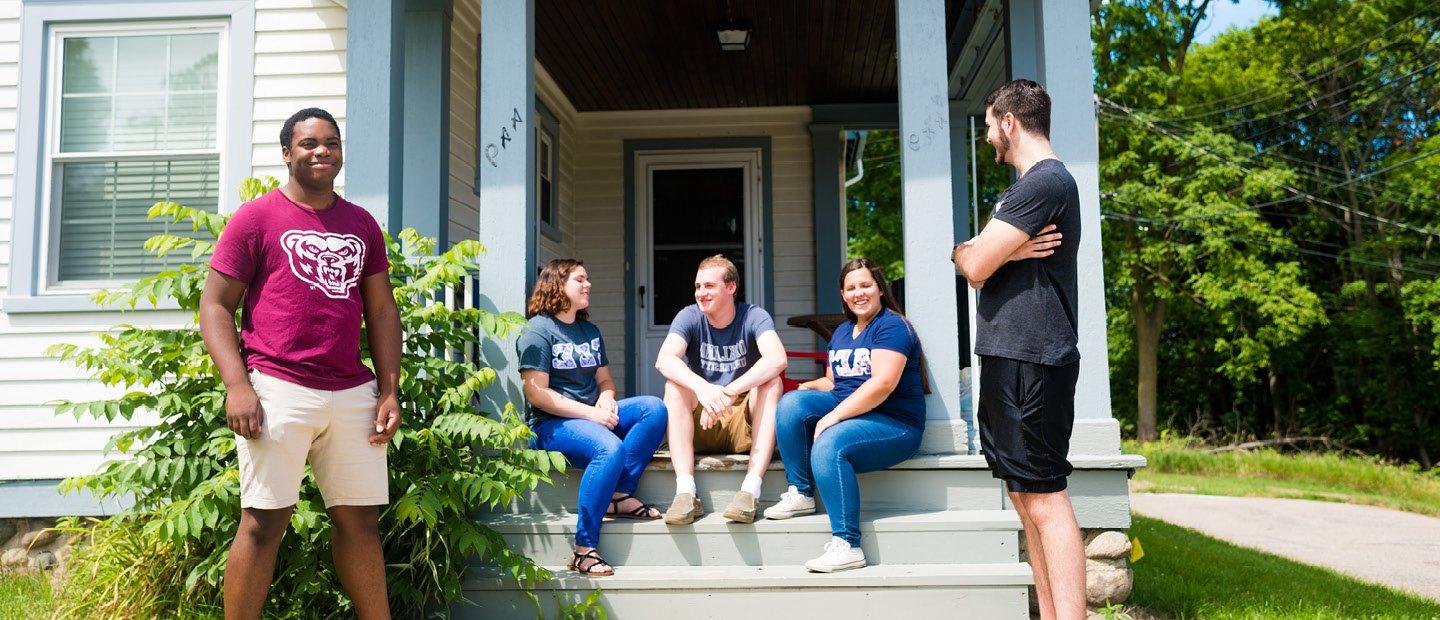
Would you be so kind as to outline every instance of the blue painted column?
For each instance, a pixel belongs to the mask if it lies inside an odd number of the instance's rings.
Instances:
[[[925,347],[933,390],[927,398],[927,426],[922,451],[933,453],[962,453],[966,451],[965,427],[958,401],[959,369],[954,360],[958,359],[954,269],[948,258],[954,239],[954,225],[951,168],[950,115],[947,89],[946,44],[944,0],[897,0],[897,40],[899,52],[900,139],[904,245],[908,313]]]
[[[345,164],[345,193],[347,198],[363,207],[373,215],[383,229],[393,233],[400,222],[403,199],[403,172],[400,164],[404,131],[403,109],[404,103],[405,0],[369,0],[351,3],[347,11],[346,107]]]
[[[439,239],[438,250],[443,251],[448,245],[449,129],[449,64],[451,21],[451,0],[408,0],[405,10],[405,24],[403,134],[403,207],[399,223],[392,221],[393,227],[415,227],[422,235]]]
[[[816,314],[838,314],[842,312],[837,286],[839,272],[846,255],[845,209],[843,193],[843,126],[827,123],[815,123],[810,126],[812,141],[813,212],[813,227],[815,251],[816,295]]]
[[[477,162],[477,183],[480,206],[479,236],[488,251],[479,261],[479,305],[483,310],[524,312],[530,266],[536,243],[534,179],[534,0],[482,0],[480,39],[480,112],[476,138],[480,153]],[[513,346],[509,340],[490,344],[499,350],[485,350],[484,359],[500,376],[484,396],[490,411],[498,411],[508,403],[522,405],[524,401],[518,381],[517,360]]]

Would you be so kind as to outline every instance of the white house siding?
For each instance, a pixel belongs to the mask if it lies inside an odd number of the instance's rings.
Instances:
[[[255,20],[254,119],[251,139],[253,175],[272,175],[283,183],[288,176],[281,157],[278,136],[284,121],[297,110],[308,107],[319,107],[327,110],[338,120],[344,136],[346,112],[346,10],[332,0],[257,0]],[[344,191],[344,170],[337,179],[337,189]]]
[[[634,297],[624,290],[624,140],[631,139],[738,137],[770,136],[772,143],[773,255],[774,298],[772,305],[779,332],[788,350],[814,350],[814,337],[808,330],[787,327],[784,321],[792,316],[815,312],[811,168],[810,111],[807,107],[762,108],[601,112],[579,113],[580,139],[574,165],[574,209],[575,251],[588,265],[594,286],[590,317],[606,336],[612,360],[627,360],[629,343],[624,320]],[[619,384],[623,385],[628,363],[611,365]]]
[[[0,480],[57,478],[91,472],[105,457],[102,450],[113,433],[133,426],[55,415],[50,400],[92,400],[116,394],[67,363],[58,362],[45,355],[46,348],[60,341],[88,345],[99,343],[95,333],[122,323],[145,323],[161,326],[182,324],[190,318],[179,312],[121,313],[112,312],[0,314]],[[250,140],[252,173],[286,178],[278,147],[278,133],[283,120],[300,107],[317,106],[331,111],[344,127],[345,103],[345,9],[331,0],[258,0],[256,4],[254,119]],[[9,282],[18,66],[20,1],[0,0],[0,295]],[[154,421],[144,416],[135,421],[142,424]]]

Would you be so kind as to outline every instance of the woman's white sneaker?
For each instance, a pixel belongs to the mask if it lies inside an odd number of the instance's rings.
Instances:
[[[795,486],[789,486],[787,492],[782,493],[780,501],[776,504],[765,509],[764,516],[768,519],[785,519],[814,513],[816,504],[813,498],[800,493]]]
[[[845,539],[834,537],[824,547],[825,551],[822,555],[806,562],[805,566],[809,571],[828,573],[864,567],[866,563],[863,552],[859,547],[852,547]]]

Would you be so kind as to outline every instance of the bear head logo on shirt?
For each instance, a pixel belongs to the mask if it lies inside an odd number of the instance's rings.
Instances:
[[[355,235],[302,230],[289,230],[282,235],[280,241],[289,259],[289,266],[296,277],[318,289],[331,299],[347,299],[351,291],[359,282],[365,250],[365,243]]]

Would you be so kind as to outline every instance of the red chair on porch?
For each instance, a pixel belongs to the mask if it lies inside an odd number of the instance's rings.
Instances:
[[[810,352],[786,351],[787,358],[798,359],[808,359],[814,361],[818,366],[822,367],[828,362],[828,353],[822,352]],[[782,371],[781,378],[784,392],[794,391],[803,381],[790,378]]]

